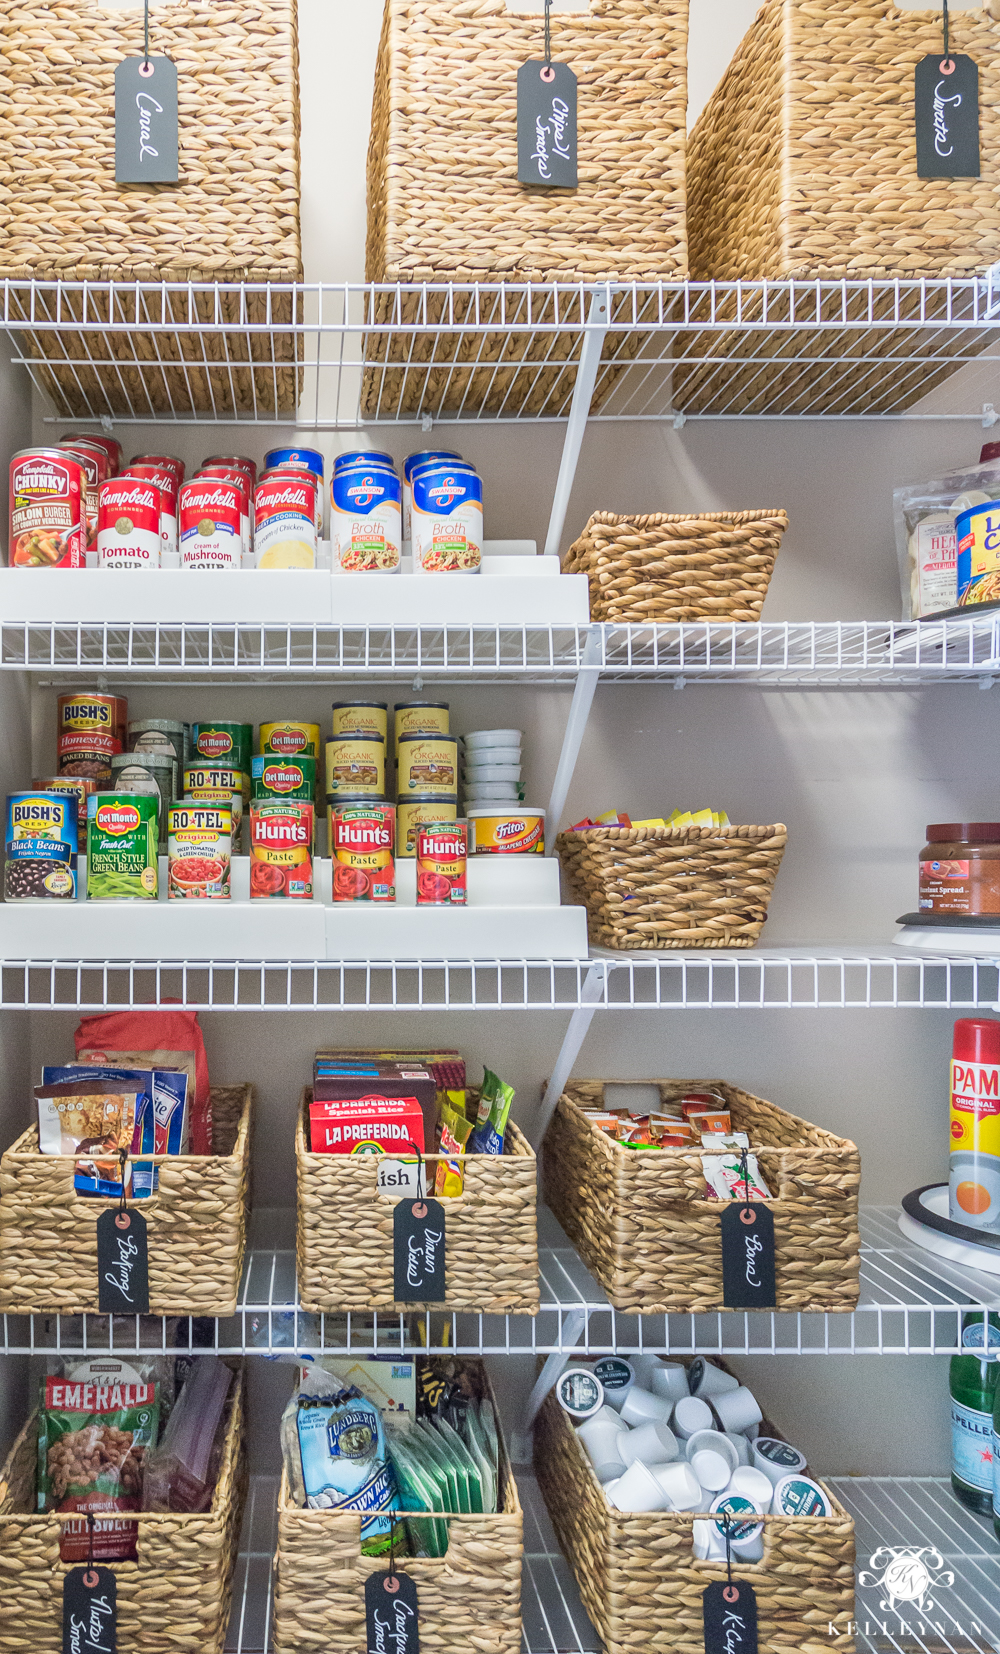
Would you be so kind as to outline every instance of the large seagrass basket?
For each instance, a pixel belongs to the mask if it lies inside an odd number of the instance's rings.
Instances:
[[[214,1153],[210,1156],[135,1156],[135,1161],[159,1166],[159,1187],[150,1198],[135,1203],[148,1225],[150,1312],[159,1315],[231,1316],[235,1313],[246,1239],[253,1089],[249,1084],[211,1089]],[[81,1198],[73,1189],[75,1158],[39,1154],[36,1125],[31,1127],[0,1158],[0,1311],[25,1314],[98,1313],[96,1220],[115,1201]]]
[[[101,1563],[114,1571],[117,1584],[118,1625],[117,1646],[125,1654],[223,1654],[230,1611],[233,1579],[247,1478],[243,1438],[243,1382],[240,1376],[230,1411],[220,1470],[210,1509],[203,1513],[139,1513],[129,1517],[138,1528],[137,1561]],[[64,1576],[75,1564],[60,1561],[61,1515],[36,1512],[37,1414],[22,1430],[0,1474],[0,1549],[5,1587],[0,1593],[0,1654],[63,1654],[62,1597]]]
[[[309,1311],[392,1309],[402,1312],[419,1306],[394,1300],[393,1217],[397,1197],[377,1189],[378,1156],[313,1153],[308,1146],[308,1104],[311,1093],[305,1090],[296,1135],[297,1185],[297,1268],[301,1303]],[[465,1186],[462,1195],[442,1199],[446,1221],[445,1261],[446,1301],[428,1308],[473,1312],[536,1314],[539,1306],[536,1185],[537,1158],[514,1122],[507,1126],[503,1156],[473,1155],[464,1156]],[[439,1157],[425,1156],[429,1187]]]
[[[788,517],[782,509],[698,514],[623,516],[602,512],[592,514],[581,535],[564,555],[562,566],[566,573],[585,573],[589,579],[591,619],[599,622],[670,623],[702,618],[758,621]]]
[[[586,906],[591,944],[625,950],[752,947],[759,939],[788,836],[784,824],[726,827],[601,827],[559,833],[556,843],[571,903]]]
[[[448,1515],[449,1540],[446,1554],[439,1558],[406,1558],[404,1566],[417,1588],[420,1646],[431,1654],[521,1654],[521,1572],[523,1549],[523,1518],[517,1490],[501,1438],[501,1491],[496,1514]],[[306,1510],[290,1501],[287,1478],[283,1473],[279,1494],[273,1630],[275,1654],[301,1654],[312,1649],[328,1654],[356,1654],[365,1647],[365,1582],[372,1573],[386,1570],[387,1560],[360,1553],[360,1516],[331,1510]]]
[[[726,1562],[699,1561],[693,1556],[692,1525],[698,1513],[623,1513],[610,1508],[568,1417],[550,1391],[534,1424],[534,1467],[557,1537],[574,1573],[585,1607],[598,1631],[605,1654],[640,1654],[647,1649],[670,1654],[704,1654],[703,1593],[711,1581],[727,1579]],[[829,1517],[764,1517],[764,1558],[754,1565],[733,1559],[734,1575],[752,1585],[757,1601],[759,1654],[852,1654],[853,1638],[855,1540],[853,1520],[828,1488],[824,1488],[834,1513]],[[767,1434],[781,1435],[772,1424],[764,1424]]]
[[[151,11],[150,53],[172,58],[178,66],[179,183],[118,185],[115,180],[114,78],[118,61],[143,54],[143,9],[108,9],[95,0],[24,0],[6,13],[0,79],[0,277],[9,279],[12,312],[32,325],[24,335],[29,352],[41,361],[32,371],[65,417],[144,413],[274,414],[294,410],[300,386],[296,336],[281,329],[296,317],[295,298],[281,286],[301,279],[296,0],[262,0],[257,4],[162,0]],[[252,292],[200,292],[185,285],[148,295],[93,285],[113,282],[275,284]],[[106,331],[75,332],[71,322],[106,325]],[[38,330],[47,319],[60,324],[60,331]],[[59,290],[18,283],[64,283]]]
[[[707,1199],[700,1149],[669,1148],[640,1154],[617,1143],[584,1116],[583,1111],[603,1108],[606,1080],[573,1081],[559,1100],[542,1149],[544,1198],[616,1309],[632,1314],[711,1311],[723,1308],[720,1230],[723,1202]],[[692,1090],[717,1089],[727,1098],[734,1129],[746,1132],[772,1199],[768,1204],[774,1219],[778,1309],[843,1313],[856,1307],[859,1291],[858,1197],[861,1161],[856,1146],[724,1081],[667,1079],[639,1083],[657,1085],[664,1104]]]
[[[386,0],[369,146],[367,276],[374,283],[439,283],[438,290],[416,295],[387,291],[377,297],[372,322],[448,324],[448,332],[367,336],[362,403],[364,417],[471,411],[557,415],[567,409],[583,336],[564,322],[581,294],[526,295],[513,288],[471,296],[439,284],[677,280],[686,276],[685,191],[687,0],[592,0],[589,12],[551,16],[552,59],[570,65],[578,79],[578,189],[528,188],[517,181],[517,69],[523,62],[543,59],[543,17],[519,11],[516,0]],[[643,334],[610,334],[608,352],[624,364],[639,351]],[[594,406],[606,396],[623,367],[611,364],[598,377]],[[615,302],[615,314],[628,310],[628,295]]]

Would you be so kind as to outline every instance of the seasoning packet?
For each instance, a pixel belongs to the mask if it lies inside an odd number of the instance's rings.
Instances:
[[[435,1512],[443,1510],[438,1483],[410,1447],[410,1437],[416,1433],[393,1430],[387,1436],[387,1450],[394,1473],[400,1500],[400,1508],[405,1514],[405,1526],[409,1550],[413,1556],[440,1557],[446,1555],[448,1543],[448,1523],[432,1516],[418,1517],[415,1513]]]
[[[747,1184],[743,1184],[742,1153],[737,1150],[720,1155],[702,1154],[702,1162],[706,1180],[706,1193],[710,1199],[764,1201],[773,1198],[760,1173],[756,1157],[752,1152],[746,1154]]]
[[[442,1156],[464,1155],[472,1126],[464,1114],[446,1101],[440,1105],[440,1140],[439,1151]],[[434,1190],[436,1196],[454,1197],[464,1191],[464,1165],[462,1159],[442,1158],[437,1161]],[[455,1097],[455,1093],[447,1092],[443,1095],[449,1099]]]
[[[78,1156],[74,1171],[74,1190],[83,1196],[119,1198],[123,1194],[121,1154],[141,1153],[145,1118],[152,1104],[149,1092],[116,1076],[115,1080],[89,1079],[37,1086],[33,1093],[37,1110],[39,1151],[45,1155]],[[132,1162],[127,1159],[124,1169],[124,1198],[138,1199],[151,1193],[148,1172],[140,1187],[136,1186]]]
[[[367,1555],[378,1555],[388,1551],[396,1522],[399,1500],[392,1468],[387,1456],[381,1411],[354,1386],[343,1387],[341,1381],[318,1365],[300,1367],[297,1387],[285,1411],[294,1415],[295,1434],[283,1427],[282,1446],[297,1448],[306,1509],[356,1510],[361,1516],[361,1551]]]
[[[514,1095],[514,1088],[501,1081],[492,1071],[484,1068],[484,1077],[476,1123],[471,1140],[471,1152],[502,1156],[504,1148],[504,1136]]]
[[[692,1131],[699,1134],[709,1133],[726,1135],[732,1131],[731,1113],[727,1110],[719,1110],[714,1112],[708,1111],[701,1113],[691,1112],[687,1117]]]

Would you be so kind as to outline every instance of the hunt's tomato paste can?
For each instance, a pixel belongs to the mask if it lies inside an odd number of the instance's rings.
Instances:
[[[465,905],[467,901],[467,825],[464,820],[420,825],[417,834],[416,905]]]
[[[157,485],[126,473],[101,484],[99,500],[97,547],[100,567],[116,569],[158,568],[160,564],[161,540],[161,494]]]
[[[333,902],[395,902],[394,848],[395,828],[395,809],[393,805],[374,801],[340,806],[330,811]]]
[[[239,483],[210,477],[194,479],[180,490],[179,524],[181,568],[197,571],[240,570],[243,550],[243,489]]]
[[[312,849],[314,826],[314,804],[301,799],[254,799],[250,808],[250,899],[313,899]]]
[[[86,566],[86,476],[81,458],[64,449],[38,447],[17,452],[10,463],[10,527],[8,562],[10,567],[45,567],[82,568]]]
[[[107,450],[83,438],[66,438],[60,443],[60,447],[73,454],[81,463],[84,469],[87,536],[87,550],[94,551],[97,547],[99,496],[101,486],[111,475],[111,463]]]
[[[139,478],[153,484],[159,489],[161,497],[161,551],[172,553],[178,550],[178,495],[183,478],[178,476],[169,467],[147,461],[133,461],[121,475]]]

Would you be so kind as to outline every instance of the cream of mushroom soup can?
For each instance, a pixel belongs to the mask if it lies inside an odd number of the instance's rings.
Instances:
[[[199,477],[186,484],[180,491],[179,545],[182,569],[194,571],[233,571],[241,568],[243,544],[242,484],[215,477]]]

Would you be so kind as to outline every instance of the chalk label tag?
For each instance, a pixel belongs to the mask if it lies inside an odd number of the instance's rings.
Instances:
[[[74,1568],[64,1576],[63,1601],[62,1654],[117,1654],[117,1586],[115,1574],[111,1569],[94,1565]]]
[[[746,1205],[741,1201],[732,1201],[721,1215],[723,1298],[726,1308],[774,1308],[776,1303],[774,1219],[768,1207],[757,1202]]]
[[[980,177],[980,147],[978,69],[973,59],[966,54],[953,54],[946,60],[940,53],[923,57],[915,68],[915,107],[917,174],[922,178]]]
[[[518,183],[543,187],[576,189],[577,185],[577,77],[567,64],[530,60],[519,67],[517,84]]]
[[[367,1654],[419,1654],[419,1621],[416,1584],[411,1577],[398,1571],[380,1572],[369,1574],[365,1587],[366,1643]]]
[[[445,1297],[445,1213],[442,1204],[434,1199],[413,1200],[405,1199],[395,1204],[393,1218],[394,1265],[394,1299],[398,1302],[443,1302]]]
[[[704,1643],[706,1654],[757,1654],[758,1646],[757,1608],[754,1590],[743,1580],[733,1579],[730,1584],[723,1580],[711,1582],[703,1594]]]
[[[115,76],[115,179],[117,183],[176,183],[179,179],[178,104],[177,71],[175,64],[168,57],[151,55],[147,65],[143,57],[125,59],[117,65]]]
[[[147,1225],[144,1217],[131,1207],[121,1214],[117,1208],[110,1208],[98,1217],[96,1225],[97,1242],[99,1311],[103,1314],[149,1314],[148,1247]],[[123,1218],[128,1219],[127,1226],[119,1222]]]

